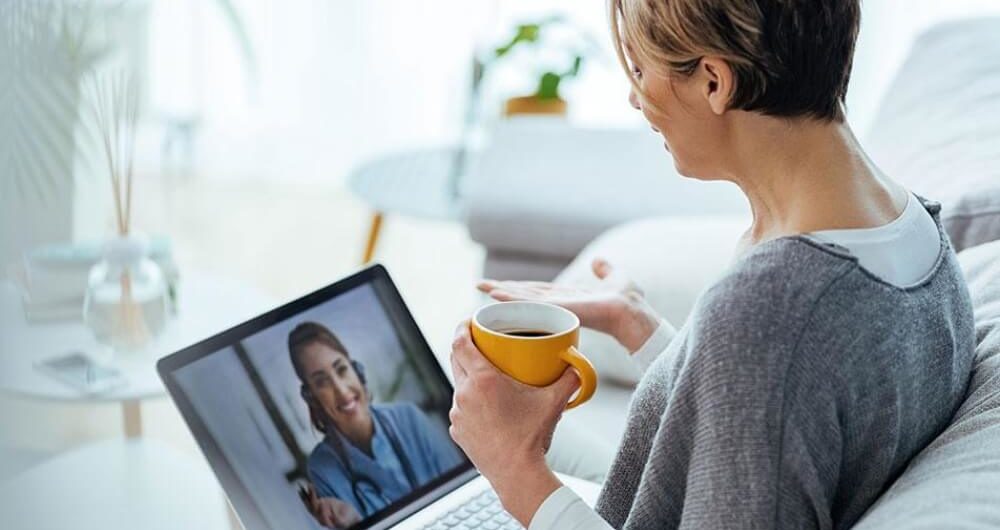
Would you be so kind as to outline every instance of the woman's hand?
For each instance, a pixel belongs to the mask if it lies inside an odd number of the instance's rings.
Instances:
[[[606,261],[598,258],[592,262],[593,273],[600,280],[595,286],[553,284],[549,282],[504,281],[484,280],[476,287],[498,301],[534,301],[545,302],[561,306],[575,313],[580,319],[582,326],[609,334],[617,340],[630,352],[638,350],[659,325],[660,318],[644,299],[642,290],[623,274],[614,268]]]
[[[361,521],[361,516],[351,504],[342,501],[333,497],[318,497],[311,483],[307,488],[307,496],[304,500],[309,510],[319,523],[326,528],[335,529],[345,529]]]
[[[451,421],[449,433],[497,492],[505,508],[526,527],[542,502],[561,485],[543,459],[552,439],[553,432],[569,399],[579,386],[579,381],[574,371],[569,367],[556,382],[547,387],[536,387],[521,383],[501,372],[480,352],[471,339],[468,320],[459,325],[452,347],[451,363],[455,378],[455,395],[449,417]]]

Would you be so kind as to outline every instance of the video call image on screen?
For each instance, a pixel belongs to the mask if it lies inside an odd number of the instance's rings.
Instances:
[[[448,435],[449,392],[430,356],[419,353],[419,337],[405,337],[380,299],[376,284],[364,284],[176,371],[176,381],[267,524],[273,528],[346,528],[364,522],[395,502],[468,461]]]

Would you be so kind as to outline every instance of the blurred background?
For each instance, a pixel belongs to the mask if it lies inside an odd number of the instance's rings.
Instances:
[[[151,369],[158,357],[378,261],[387,266],[436,352],[445,356],[455,324],[482,302],[473,285],[482,276],[551,279],[598,232],[625,220],[683,208],[645,199],[623,207],[627,194],[650,195],[625,183],[607,192],[599,191],[635,162],[651,180],[676,178],[668,156],[627,101],[628,83],[612,51],[603,0],[0,0],[0,261],[4,295],[0,336],[0,482],[14,479],[81,449],[124,438],[153,439],[205,471],[194,443]],[[128,153],[130,234],[142,240],[140,257],[156,271],[146,278],[167,310],[134,352],[106,338],[85,311],[101,291],[94,269],[110,260],[105,243],[122,238],[95,106],[106,79],[128,78],[136,116],[121,142]],[[1000,13],[1000,4],[992,0],[866,0],[848,102],[848,119],[863,139],[916,37],[932,26],[954,19]],[[105,394],[81,390],[38,370],[40,362],[74,351],[102,358],[130,381]],[[705,211],[743,214],[744,205],[723,188]],[[577,188],[582,176],[605,185]],[[684,201],[695,215],[703,202]]]

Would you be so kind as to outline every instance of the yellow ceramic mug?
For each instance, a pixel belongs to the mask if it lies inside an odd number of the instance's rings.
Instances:
[[[575,314],[561,307],[550,304],[537,302],[501,302],[482,307],[474,314],[471,325],[471,332],[474,343],[492,363],[505,373],[524,383],[536,386],[546,386],[556,381],[564,372],[567,366],[572,366],[578,374],[581,385],[576,397],[568,403],[567,409],[575,407],[589,400],[596,390],[597,374],[591,362],[577,350],[580,323]]]

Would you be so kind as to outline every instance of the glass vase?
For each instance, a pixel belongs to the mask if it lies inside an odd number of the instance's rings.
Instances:
[[[164,330],[168,317],[169,300],[167,286],[163,274],[158,265],[149,258],[149,245],[145,239],[137,236],[124,236],[109,241],[105,246],[102,260],[93,266],[90,270],[84,304],[84,321],[99,342],[109,347],[112,352],[136,353],[142,351]]]

